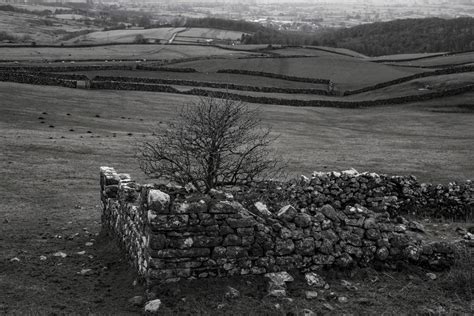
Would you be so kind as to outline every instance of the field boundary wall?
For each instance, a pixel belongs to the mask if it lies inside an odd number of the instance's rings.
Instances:
[[[262,204],[251,208],[244,207],[232,194],[214,190],[206,195],[188,191],[182,188],[153,185],[141,185],[133,181],[128,174],[121,174],[109,167],[100,167],[101,200],[103,205],[102,226],[122,247],[130,262],[145,281],[149,290],[165,282],[173,282],[181,279],[200,278],[267,273],[295,269],[303,271],[315,271],[325,268],[348,268],[358,266],[370,266],[393,267],[398,261],[437,269],[448,268],[453,262],[458,245],[445,242],[424,242],[409,233],[410,227],[393,221],[387,212],[376,213],[358,204],[339,209],[326,204],[310,213],[307,209],[288,204],[273,213]]]

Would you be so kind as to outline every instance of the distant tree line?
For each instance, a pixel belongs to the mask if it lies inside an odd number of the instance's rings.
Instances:
[[[36,10],[29,10],[21,8],[16,7],[11,5],[0,5],[0,11],[14,12],[19,13],[36,15],[43,16],[47,16],[52,14],[52,11],[48,10],[40,10],[42,11]]]
[[[447,19],[434,18],[408,19],[362,25],[346,29],[333,29],[318,33],[286,32],[265,28],[259,30],[250,35],[242,36],[242,42],[248,44],[271,44],[294,45],[320,45],[324,46],[346,48],[371,56],[388,55],[393,54],[474,50],[474,18],[468,18]]]
[[[441,19],[439,18],[427,18],[425,19],[408,19],[362,25],[346,29],[340,29],[327,32],[319,36],[319,41],[321,45],[346,48],[368,55],[373,56],[406,53],[414,53],[474,50],[474,18]]]

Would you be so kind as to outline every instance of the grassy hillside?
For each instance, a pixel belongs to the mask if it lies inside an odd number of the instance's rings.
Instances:
[[[56,44],[62,41],[63,38],[76,34],[76,36],[81,32],[85,33],[89,31],[98,30],[98,28],[93,26],[87,26],[80,22],[71,20],[68,21],[45,17],[29,14],[13,12],[0,11],[0,33],[11,37],[12,38],[0,37],[0,41],[4,39],[10,40],[17,43],[30,43],[34,41],[38,44]]]
[[[88,44],[92,43],[94,44],[111,43],[133,43],[138,35],[148,38],[158,39],[164,42],[166,42],[172,38],[175,33],[185,30],[184,28],[168,28],[163,28],[144,29],[130,30],[119,30],[101,31],[90,33],[80,37],[72,39],[68,42],[79,44]]]
[[[128,172],[140,183],[153,182],[140,172],[135,156],[137,142],[151,137],[155,126],[170,122],[182,104],[196,101],[198,97],[172,93],[108,90],[89,90],[0,82],[0,197],[0,314],[96,314],[141,315],[143,310],[127,300],[145,292],[136,275],[114,242],[99,234],[101,227],[98,169],[103,165],[112,166],[121,172]],[[272,127],[272,133],[281,135],[272,146],[284,160],[288,160],[289,176],[310,175],[313,170],[322,171],[356,169],[360,171],[417,176],[420,181],[444,183],[474,178],[472,155],[474,148],[474,91],[456,96],[409,104],[359,108],[323,108],[279,106],[272,104],[249,104],[262,109],[264,124]],[[436,272],[437,280],[430,280],[422,268],[410,266],[395,271],[360,268],[349,271],[321,271],[331,288],[313,300],[306,300],[303,293],[308,288],[302,275],[290,271],[296,280],[287,289],[292,301],[274,300],[265,296],[267,283],[262,276],[246,276],[178,282],[161,287],[158,296],[163,302],[160,312],[165,314],[244,315],[254,314],[277,315],[300,315],[305,307],[319,314],[347,314],[356,311],[362,314],[395,314],[470,313],[472,293],[456,293],[461,287],[453,276],[455,271]],[[251,75],[215,73],[218,69],[231,67],[318,78],[327,77],[336,81],[336,87],[357,87],[428,70],[370,62],[362,57],[352,57],[324,51],[290,48],[256,52],[252,50],[263,46],[245,46],[249,51],[242,52],[207,46],[161,45],[116,45],[84,48],[0,48],[0,60],[17,59],[18,63],[2,63],[1,66],[19,66],[26,70],[30,66],[59,67],[137,65],[160,66],[157,62],[136,62],[132,59],[168,59],[193,57],[198,60],[164,65],[177,68],[194,67],[198,71],[188,73],[151,69],[70,71],[75,74],[123,76],[240,84],[254,87],[315,88],[325,85]],[[242,94],[287,98],[370,100],[400,95],[426,93],[422,88],[441,89],[473,83],[472,72],[427,77],[347,97],[237,91]],[[458,239],[457,227],[468,228],[472,223],[434,223],[423,221],[430,239]],[[223,297],[228,285],[240,290],[241,297],[231,301]],[[356,286],[357,290],[344,286],[340,280],[347,280]],[[65,258],[54,256],[57,251],[67,253]],[[175,85],[184,91],[193,87]],[[312,55],[291,58],[287,55]],[[54,59],[70,61],[52,63]],[[121,58],[133,61],[119,63]],[[347,302],[337,301],[343,295]]]
[[[322,54],[327,56],[303,58],[262,58],[219,60],[201,60],[181,63],[173,65],[173,67],[191,67],[203,72],[215,72],[221,69],[239,69],[255,71],[270,72],[292,76],[314,78],[329,79],[335,82],[341,90],[354,89],[406,76],[420,70],[408,68],[394,67],[381,64],[366,62],[360,59],[352,58],[336,55],[329,56]]]
[[[20,48],[6,47],[0,48],[0,60],[36,61],[55,60],[75,61],[86,60],[111,60],[156,59],[167,59],[197,57],[203,57],[219,55],[224,56],[228,55],[239,56],[249,55],[249,53],[243,52],[235,52],[210,46],[196,46],[191,49],[187,46],[175,45],[110,45],[112,46],[89,47],[64,47],[60,48],[42,47],[24,47]]]

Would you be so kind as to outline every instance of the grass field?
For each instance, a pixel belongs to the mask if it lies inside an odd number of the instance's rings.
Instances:
[[[462,53],[453,55],[441,56],[423,59],[412,61],[403,62],[397,63],[401,65],[418,66],[426,67],[427,66],[437,66],[453,64],[474,63],[474,52],[470,52],[466,53]]]
[[[142,29],[132,30],[117,30],[93,32],[70,40],[69,43],[83,44],[96,43],[94,44],[107,43],[133,43],[137,35],[141,35],[147,39],[158,39],[162,42],[168,42],[176,40],[176,42],[203,42],[207,39],[222,40],[227,39],[236,40],[240,40],[242,32],[230,31],[209,28],[205,28],[164,27],[162,28]]]
[[[398,78],[407,76],[422,70],[409,68],[393,67],[381,64],[366,62],[360,59],[341,56],[324,57],[294,58],[259,58],[243,59],[221,60],[201,60],[174,64],[173,67],[189,67],[194,68],[202,72],[215,72],[220,69],[240,69],[275,73],[293,76],[314,78],[329,79],[335,82],[338,88],[342,90],[355,89]]]
[[[144,29],[130,30],[122,30],[100,31],[91,33],[72,39],[68,42],[73,43],[87,44],[92,43],[96,44],[109,43],[133,43],[137,35],[141,35],[146,38],[159,39],[163,41],[167,41],[171,39],[175,33],[184,30],[184,28],[163,28]]]
[[[25,47],[21,48],[5,47],[0,47],[0,60],[37,61],[63,60],[70,61],[90,60],[91,59],[97,60],[144,59],[166,59],[183,58],[204,56],[244,56],[249,53],[243,52],[238,52],[207,46],[192,46],[191,50],[189,46],[173,45],[110,45],[112,46],[89,47],[62,47],[55,48]]]
[[[414,53],[412,54],[405,54],[387,55],[372,57],[367,57],[367,60],[375,61],[382,60],[398,60],[402,61],[406,59],[423,58],[429,57],[431,56],[433,57],[442,55],[444,53]]]
[[[0,195],[2,199],[0,206],[0,312],[19,314],[78,313],[139,314],[140,310],[126,301],[130,298],[143,293],[143,287],[131,285],[135,277],[112,243],[97,235],[100,230],[100,203],[98,195],[98,168],[102,165],[115,166],[120,172],[129,172],[140,182],[151,181],[143,176],[133,156],[136,142],[150,135],[153,126],[169,121],[183,103],[194,101],[194,97],[170,94],[122,91],[94,91],[4,83],[0,83],[1,106],[0,111]],[[273,147],[288,161],[292,175],[309,174],[314,170],[343,170],[353,167],[361,171],[398,174],[415,174],[423,181],[445,182],[474,178],[474,166],[471,159],[474,148],[473,112],[455,104],[467,104],[474,94],[428,102],[394,107],[380,107],[363,109],[297,108],[263,105],[264,122],[273,127],[274,134],[282,134]],[[345,274],[324,274],[334,291],[351,299],[347,304],[337,303],[324,296],[315,301],[302,299],[303,283],[297,280],[288,291],[295,301],[275,310],[275,302],[264,298],[265,284],[261,277],[185,282],[162,288],[163,312],[219,314],[246,314],[250,310],[275,316],[289,312],[298,313],[305,307],[325,314],[328,310],[321,303],[329,302],[338,314],[358,311],[378,314],[387,311],[399,313],[423,312],[440,305],[448,312],[469,312],[469,301],[450,292],[443,294],[442,280],[449,277],[448,272],[439,274],[439,281],[427,281],[422,269],[412,268],[398,272],[380,272],[373,270],[358,270]],[[241,290],[242,298],[229,303],[222,297],[227,284]],[[355,293],[340,286],[341,277],[357,283],[360,290]],[[447,235],[453,234],[458,222],[444,227]],[[68,255],[65,259],[52,256],[58,250]],[[91,275],[80,275],[81,269],[92,269]],[[369,282],[368,275],[379,277],[376,283]],[[20,262],[10,262],[13,257],[18,257]],[[93,242],[94,246],[86,247],[85,242]],[[217,304],[226,304],[219,310]],[[42,255],[48,258],[40,261]]]
[[[106,236],[100,235],[99,166],[114,166],[120,172],[128,172],[141,183],[152,182],[140,171],[134,156],[138,141],[150,138],[156,125],[168,123],[183,104],[195,101],[198,97],[155,92],[73,89],[0,82],[0,213],[0,314],[115,314],[138,315],[142,311],[128,302],[129,297],[143,294],[143,286],[135,285],[136,276],[116,246]],[[251,104],[262,109],[264,124],[271,127],[273,135],[279,135],[273,146],[280,158],[288,161],[289,176],[310,175],[313,171],[356,170],[399,175],[415,174],[421,182],[446,183],[474,178],[474,92],[417,103],[352,109],[295,107]],[[288,290],[294,302],[284,303],[265,298],[266,284],[262,276],[185,281],[161,287],[158,297],[163,300],[162,312],[172,314],[247,315],[251,312],[269,315],[301,315],[304,307],[319,313],[404,314],[473,313],[472,293],[458,293],[452,274],[470,268],[468,264],[450,271],[437,273],[438,280],[428,280],[423,269],[411,266],[395,271],[378,271],[370,268],[339,272],[328,271],[324,273],[332,288],[313,301],[304,299],[305,286],[301,274],[291,271],[297,279]],[[37,65],[116,65],[122,59],[133,65],[138,60],[169,59],[199,57],[203,60],[166,65],[170,67],[190,67],[198,69],[197,73],[134,70],[120,71],[115,70],[82,72],[91,78],[97,75],[176,79],[288,88],[326,88],[321,85],[247,75],[216,73],[219,69],[234,68],[283,74],[292,76],[331,79],[339,90],[356,89],[426,70],[373,63],[361,57],[349,57],[316,50],[291,48],[272,50],[282,54],[312,54],[307,58],[237,58],[255,56],[250,52],[240,52],[207,46],[167,45],[115,45],[89,48],[0,48],[0,60],[18,60],[20,66]],[[300,95],[238,91],[232,93],[293,99],[370,100],[417,94],[472,84],[474,77],[472,72],[417,79],[409,82],[347,97]],[[438,223],[422,220],[427,229],[426,239],[457,239],[456,227],[470,227],[472,223]],[[232,302],[223,298],[227,284],[241,291],[242,297]],[[358,291],[349,290],[341,286],[341,277],[357,284]],[[330,290],[349,298],[349,303],[340,303],[329,295]],[[54,257],[57,250],[66,253],[66,258]],[[426,61],[445,63],[440,56]],[[195,87],[175,86],[182,91]],[[69,62],[44,62],[63,59]],[[248,50],[261,47],[245,45]],[[81,274],[82,269],[92,269],[87,273]],[[323,305],[330,304],[333,312]]]
[[[0,11],[0,30],[17,37],[18,39],[25,38],[29,41],[34,41],[39,44],[57,44],[66,34],[81,31],[88,29],[94,30],[94,27],[85,27],[82,23],[70,20],[61,20],[44,17],[40,18],[34,15],[11,12]]]
[[[186,80],[205,82],[227,83],[231,84],[257,86],[292,88],[325,89],[327,89],[327,85],[321,84],[314,84],[310,83],[289,81],[280,79],[235,74],[219,73],[185,73],[161,71],[150,71],[132,70],[128,71],[120,70],[107,70],[103,71],[93,71],[73,72],[79,74],[85,74],[91,79],[97,76],[118,76],[129,77],[152,78]]]
[[[184,31],[178,33],[175,39],[178,42],[182,41],[187,42],[203,42],[209,39],[216,40],[240,40],[243,33],[242,32],[222,30],[218,29],[206,28],[188,28]]]

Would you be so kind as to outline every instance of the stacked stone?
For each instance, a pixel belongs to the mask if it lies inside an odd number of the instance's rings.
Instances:
[[[466,220],[473,217],[474,201],[474,188],[471,181],[467,181],[463,184],[451,183],[447,186],[426,184],[420,184],[414,176],[396,176],[380,175],[373,173],[359,173],[353,169],[348,171],[323,173],[315,172],[311,179],[303,176],[300,181],[281,183],[267,183],[262,186],[245,190],[242,195],[244,198],[253,192],[265,199],[275,213],[281,206],[281,201],[290,201],[291,204],[300,209],[305,208],[310,214],[314,214],[315,210],[325,204],[329,204],[336,208],[341,210],[350,205],[359,204],[377,212],[388,212],[393,217],[410,213],[414,213],[425,216],[441,217]]]
[[[151,261],[150,267],[151,269],[150,278],[159,282],[166,280],[171,281],[177,278],[217,276],[241,274],[249,274],[252,266],[251,252],[254,241],[254,228],[257,222],[251,214],[238,203],[231,200],[211,200],[207,197],[193,202],[185,201],[181,202],[171,201],[170,195],[158,190],[150,190],[148,196],[148,219],[150,231],[150,240],[149,244]]]
[[[61,86],[71,88],[76,88],[76,81],[63,79],[52,74],[49,75],[45,74],[25,72],[18,72],[0,71],[0,81],[23,83],[39,85],[50,85]]]
[[[147,248],[148,240],[146,214],[143,210],[142,204],[144,204],[142,197],[146,196],[147,188],[136,184],[128,174],[118,174],[113,168],[105,167],[101,167],[100,173],[101,195],[101,200],[103,205],[102,222],[102,227],[107,231],[111,233],[118,239],[120,244],[127,253],[127,256],[132,265],[136,267],[140,275],[145,275],[147,271],[149,258]]]
[[[164,282],[176,281],[183,278],[197,278],[277,272],[296,268],[305,271],[312,271],[327,267],[345,268],[357,265],[362,266],[373,264],[392,264],[401,260],[434,267],[447,266],[453,261],[454,247],[446,243],[424,244],[407,232],[407,226],[393,222],[387,212],[375,213],[360,205],[347,206],[342,210],[337,210],[328,204],[312,210],[286,205],[277,212],[270,212],[263,203],[257,203],[250,211],[237,202],[232,195],[216,191],[208,195],[189,194],[184,190],[168,190],[164,187],[150,186],[141,186],[132,181],[128,175],[116,173],[113,168],[101,167],[101,196],[104,207],[102,219],[103,227],[114,234],[141,275],[145,277],[149,288]]]

